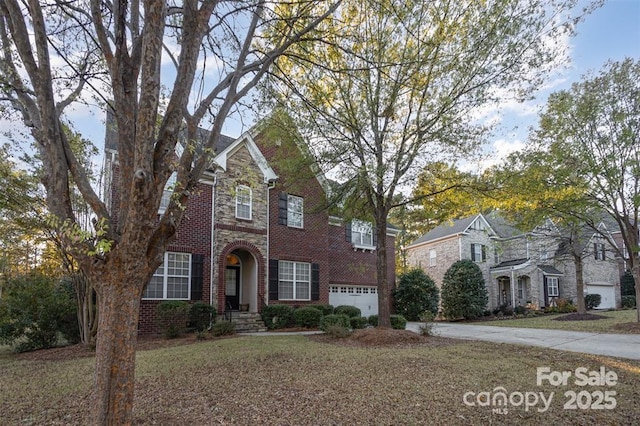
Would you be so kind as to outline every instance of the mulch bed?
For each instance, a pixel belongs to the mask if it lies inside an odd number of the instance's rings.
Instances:
[[[640,323],[636,322],[629,322],[631,323],[627,323],[617,324],[612,327],[612,329],[613,329],[624,332],[634,334],[640,334]]]
[[[606,319],[609,318],[601,315],[587,313],[583,314],[575,313],[564,315],[552,320],[559,321],[588,321],[595,320]]]
[[[399,330],[388,328],[369,328],[365,329],[356,330],[347,337],[340,338],[325,334],[311,335],[306,337],[313,341],[351,347],[364,347],[368,348],[379,347],[402,347],[425,346],[446,346],[459,343],[459,340],[435,336],[423,336],[407,330]]]

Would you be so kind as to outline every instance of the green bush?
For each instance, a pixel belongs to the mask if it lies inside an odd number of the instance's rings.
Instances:
[[[163,334],[167,339],[176,338],[183,334],[186,330],[188,322],[190,306],[187,301],[171,300],[167,300],[159,303],[156,308],[158,324]]]
[[[527,310],[524,306],[518,305],[513,310],[514,313],[518,315],[522,315],[526,314]]]
[[[378,315],[372,315],[368,317],[368,321],[369,325],[374,326],[372,327],[377,327],[378,323]]]
[[[323,316],[322,311],[314,307],[308,306],[310,307],[303,307],[296,309],[293,313],[294,320],[296,325],[301,327],[312,328],[318,328],[320,321]]]
[[[427,310],[436,314],[438,310],[439,298],[439,290],[435,283],[422,269],[417,268],[409,271],[399,276],[399,284],[393,294],[394,300],[395,311],[411,321],[418,321],[420,314]]]
[[[6,284],[0,304],[0,343],[12,345],[14,350],[21,352],[53,347],[57,344],[60,335],[70,342],[75,341],[74,336],[78,336],[78,326],[76,316],[76,305],[75,298],[64,288],[51,279],[42,275],[19,277],[10,281]]]
[[[322,317],[320,323],[319,328],[323,331],[327,332],[327,329],[332,326],[336,326],[341,327],[348,329],[350,328],[350,319],[347,315],[343,314],[333,314]]]
[[[600,305],[601,301],[601,295],[599,294],[588,294],[584,296],[586,309],[590,310],[596,308]]]
[[[334,308],[334,314],[343,314],[348,316],[349,317],[360,317],[361,315],[361,310],[358,308],[354,306],[348,305],[341,305]]]
[[[557,299],[557,304],[558,312],[561,313],[569,313],[576,312],[577,308],[570,300],[562,298],[558,298],[560,299]]]
[[[236,326],[235,322],[225,321],[221,321],[215,323],[212,327],[211,332],[213,336],[217,336],[232,335],[236,333]]]
[[[323,315],[329,315],[334,313],[334,309],[333,305],[327,304],[313,304],[307,306],[317,309],[321,311]]]
[[[635,280],[632,274],[627,270],[622,276],[620,280],[621,288],[621,296],[635,296]]]
[[[368,319],[365,317],[351,317],[350,320],[350,325],[352,329],[365,329],[368,324]]]
[[[636,296],[622,296],[621,304],[622,308],[635,308],[636,306]]]
[[[400,315],[391,315],[390,318],[391,327],[394,329],[405,330],[407,321],[404,316]]]
[[[216,310],[213,306],[201,301],[191,304],[189,311],[189,326],[199,333],[203,332],[209,325],[215,323],[216,317]]]
[[[502,316],[513,316],[514,312],[514,310],[511,306],[506,303],[504,303],[493,310],[493,314],[495,315],[502,314]]]
[[[263,308],[262,313],[262,318],[268,329],[277,329],[284,328],[292,324],[294,310],[290,305],[276,304],[272,304]]]
[[[472,260],[461,260],[454,263],[446,272],[443,278],[442,291],[441,293],[443,314],[447,319],[452,320],[460,318],[471,319],[481,316],[485,309],[488,302],[488,297],[484,279],[480,268]]]

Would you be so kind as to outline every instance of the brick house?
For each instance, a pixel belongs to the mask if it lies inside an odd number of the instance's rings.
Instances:
[[[484,277],[489,299],[488,309],[492,310],[501,305],[522,306],[537,309],[555,304],[560,297],[576,302],[576,268],[554,226],[550,221],[530,232],[523,233],[494,213],[487,215],[479,214],[440,225],[406,247],[408,264],[422,268],[440,287],[445,273],[456,260],[471,259],[481,268]],[[596,293],[602,296],[601,308],[614,308],[620,306],[620,288],[617,260],[613,249],[606,240],[593,233],[584,237],[581,244],[583,272],[586,293]]]
[[[261,124],[236,139],[222,137],[215,148],[216,155],[186,207],[185,215],[174,240],[165,254],[165,260],[149,283],[142,299],[139,329],[141,333],[155,332],[155,306],[162,301],[171,299],[207,302],[214,306],[219,314],[241,311],[259,313],[266,304],[280,303],[300,306],[313,303],[350,304],[360,307],[364,316],[377,314],[376,257],[372,224],[358,220],[346,221],[329,213],[326,207],[328,186],[322,174],[313,172],[309,167],[295,172],[279,166],[279,157],[303,156],[301,148],[279,141],[270,140]],[[112,209],[117,206],[118,194],[113,190],[118,170],[113,124],[108,122],[105,146],[107,170],[112,170],[105,181],[110,187],[108,204]],[[390,228],[387,234],[388,278],[392,284],[395,279],[394,262],[395,230]],[[159,214],[165,209],[172,191],[166,190]]]

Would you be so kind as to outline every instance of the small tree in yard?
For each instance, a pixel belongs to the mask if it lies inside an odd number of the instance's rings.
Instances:
[[[471,319],[481,316],[486,308],[488,301],[488,296],[483,276],[479,267],[472,260],[461,260],[456,262],[448,269],[443,278],[442,291],[441,293],[443,313],[446,318],[451,320],[460,318]]]
[[[416,321],[420,320],[420,315],[426,311],[436,314],[438,309],[439,299],[439,291],[435,283],[422,269],[417,268],[400,275],[398,286],[394,293],[395,309],[397,313],[403,315],[408,321]]]

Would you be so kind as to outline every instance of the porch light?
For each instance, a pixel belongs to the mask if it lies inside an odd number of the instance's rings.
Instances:
[[[226,259],[227,264],[230,265],[238,265],[239,263],[239,259],[236,255],[230,254],[229,254]]]

